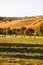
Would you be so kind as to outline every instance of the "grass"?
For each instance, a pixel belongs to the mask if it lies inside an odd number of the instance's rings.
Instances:
[[[28,43],[32,44],[30,43],[34,44],[32,43],[37,44],[43,44],[43,35],[42,37],[36,36],[30,36],[32,37],[28,36],[24,36],[26,37],[19,35],[18,34],[15,38],[15,35],[9,35],[3,36],[5,35],[0,35],[0,43]]]

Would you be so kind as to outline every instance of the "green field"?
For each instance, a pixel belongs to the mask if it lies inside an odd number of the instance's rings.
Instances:
[[[26,37],[19,35],[15,37],[15,35],[10,35],[12,36],[8,35],[4,36],[5,35],[0,35],[0,43],[28,43],[39,44],[43,44],[43,37],[35,36],[30,36],[32,37],[28,36],[24,36]]]

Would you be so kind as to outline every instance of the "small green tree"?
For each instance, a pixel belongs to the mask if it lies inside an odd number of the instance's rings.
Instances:
[[[36,35],[41,36],[43,36],[43,23],[42,23],[37,27],[36,31]]]
[[[11,35],[12,32],[11,32],[10,28],[7,28],[3,29],[3,34],[7,35]]]

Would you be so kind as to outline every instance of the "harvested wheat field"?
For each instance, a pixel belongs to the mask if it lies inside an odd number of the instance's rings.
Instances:
[[[39,24],[43,22],[43,16],[34,16],[34,17],[21,17],[21,18],[17,18],[16,20],[15,18],[13,19],[13,17],[11,18],[11,17],[4,17],[4,18],[2,16],[3,20],[0,20],[0,28],[7,28],[10,27],[10,28],[21,28],[21,27],[25,27],[28,28],[32,26],[32,28],[36,28]],[[11,20],[10,19],[11,19]],[[14,20],[15,19],[15,20]],[[10,21],[9,21],[10,20]]]
[[[0,65],[43,65],[43,44],[30,44],[16,43],[0,43]]]

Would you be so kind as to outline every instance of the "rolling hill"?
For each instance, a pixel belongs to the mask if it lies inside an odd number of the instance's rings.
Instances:
[[[8,27],[12,28],[16,28],[25,27],[29,28],[30,27],[34,28],[38,26],[39,24],[43,22],[43,16],[35,16],[33,17],[0,17],[0,28],[8,28]]]

